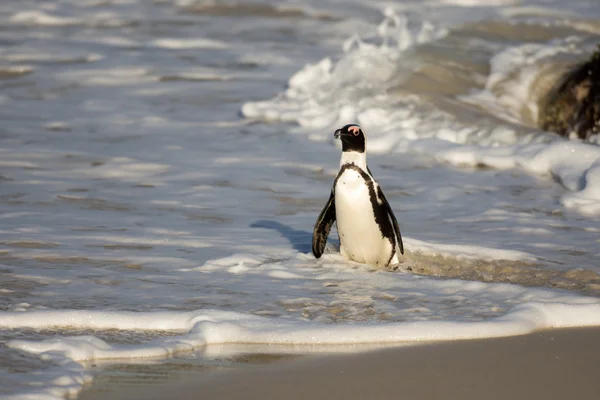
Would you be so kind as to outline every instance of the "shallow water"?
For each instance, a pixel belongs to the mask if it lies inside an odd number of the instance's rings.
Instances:
[[[116,357],[138,363],[138,357],[164,358],[197,351],[207,365],[231,343],[320,345],[305,352],[356,344],[456,338],[507,335],[543,328],[597,324],[600,287],[600,149],[596,144],[565,140],[535,127],[540,99],[558,72],[590,54],[600,39],[600,8],[594,0],[581,0],[564,5],[559,1],[321,2],[221,1],[13,1],[0,4],[0,268],[1,386],[5,395],[41,394],[58,397],[77,393],[92,376],[87,362]],[[349,121],[360,123],[369,137],[369,165],[384,190],[401,225],[407,255],[400,272],[377,271],[339,258],[334,232],[326,255],[316,262],[310,253],[311,230],[336,174],[340,151],[331,134]],[[264,346],[258,352],[282,353],[281,348]],[[436,336],[445,323],[447,337]]]

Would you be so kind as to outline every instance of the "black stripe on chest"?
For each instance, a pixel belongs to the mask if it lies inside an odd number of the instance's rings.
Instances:
[[[353,163],[346,163],[341,167],[339,172],[334,181],[334,191],[336,187],[338,180],[345,171],[350,170],[356,171],[363,179],[365,184],[368,188],[370,201],[375,219],[376,222],[383,237],[387,238],[391,242],[392,248],[392,257],[395,252],[395,238],[392,224],[391,224],[386,210],[378,201],[374,184],[373,178],[362,169]]]

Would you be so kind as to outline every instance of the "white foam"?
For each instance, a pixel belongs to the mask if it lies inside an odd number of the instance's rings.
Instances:
[[[501,169],[519,167],[535,175],[551,176],[560,181],[563,186],[571,192],[564,194],[561,198],[561,204],[585,214],[596,215],[600,214],[600,146],[576,141],[560,140],[546,145],[520,145],[497,148],[485,148],[478,146],[449,146],[445,149],[438,149],[435,156],[438,160],[458,165],[477,165],[481,164]]]
[[[39,10],[29,10],[27,11],[20,11],[11,16],[9,20],[11,23],[35,26],[66,27],[66,26],[87,25],[106,27],[120,27],[128,24],[128,21],[123,20],[119,14],[111,12],[104,12],[90,13],[81,17],[62,16],[51,14],[47,12]]]
[[[58,336],[45,340],[10,340],[7,346],[37,355],[55,365],[35,378],[42,381],[45,395],[57,397],[78,391],[89,376],[82,366],[85,361],[118,359],[163,358],[208,347],[213,354],[221,350],[232,352],[231,348],[212,346],[228,344],[284,345],[303,346],[304,351],[328,351],[329,346],[417,342],[435,340],[448,340],[519,335],[542,329],[600,325],[600,300],[557,291],[522,287],[513,285],[451,280],[435,280],[410,274],[369,271],[369,266],[346,262],[339,254],[325,253],[319,261],[308,254],[280,251],[262,251],[258,254],[238,254],[209,261],[198,267],[180,265],[177,274],[170,273],[172,282],[205,282],[232,293],[238,293],[237,299],[226,295],[226,303],[233,310],[203,309],[192,311],[145,311],[40,309],[28,303],[14,305],[15,312],[0,312],[0,327],[10,329],[71,329],[95,331],[108,330],[168,332],[165,336],[137,344],[111,343],[93,336]],[[425,253],[522,260],[531,260],[531,256],[518,252],[500,251],[474,246],[443,245],[405,238],[412,250]],[[62,278],[55,273],[48,277],[17,275],[12,277],[43,283],[51,291],[53,286],[72,287],[78,292],[94,293],[75,281],[80,278],[67,274]],[[196,299],[198,284],[186,285],[179,283],[178,297]],[[148,289],[160,303],[161,291]],[[119,295],[132,289],[117,285]],[[210,294],[213,303],[220,302],[216,294]],[[73,295],[69,295],[70,301],[77,301]],[[97,282],[103,277],[95,273]],[[110,286],[103,286],[106,295]],[[277,346],[276,351],[286,351]]]
[[[158,78],[154,76],[146,69],[138,67],[124,67],[122,68],[96,69],[73,71],[66,71],[58,75],[66,81],[72,81],[80,82],[86,85],[99,86],[111,86],[134,85],[144,82],[156,82]]]
[[[297,122],[313,140],[324,140],[324,135],[329,138],[331,129],[350,122],[357,122],[367,130],[369,139],[368,144],[369,152],[407,151],[409,142],[428,138],[436,138],[457,143],[467,143],[474,142],[485,145],[513,144],[525,140],[533,140],[529,134],[518,137],[514,128],[495,125],[480,126],[466,125],[459,122],[452,116],[424,104],[418,96],[408,94],[396,95],[393,88],[416,68],[415,61],[409,54],[415,46],[441,37],[447,32],[425,21],[409,28],[407,16],[397,14],[388,9],[382,22],[369,34],[362,38],[354,36],[345,42],[343,54],[337,62],[328,57],[315,64],[306,65],[289,79],[287,90],[271,100],[245,103],[241,112],[248,118],[274,121]]]
[[[246,314],[213,310],[200,310],[192,312],[119,312],[84,310],[71,311],[65,310],[0,313],[0,326],[12,328],[19,327],[44,328],[113,329],[167,331],[180,330],[183,334],[153,340],[144,344],[126,345],[111,344],[92,336],[58,337],[42,341],[12,340],[7,343],[8,347],[38,355],[43,359],[61,365],[45,372],[53,377],[37,395],[44,394],[50,398],[76,393],[90,377],[76,362],[107,359],[162,358],[216,344],[236,343],[274,345],[307,345],[306,351],[317,349],[313,345],[352,345],[368,343],[392,343],[483,338],[525,334],[542,329],[564,327],[600,325],[600,300],[588,298],[572,298],[562,302],[544,301],[529,301],[515,307],[504,315],[481,322],[431,321],[418,321],[391,323],[322,324],[271,319]]]
[[[7,54],[0,53],[1,57],[12,62],[58,62],[65,63],[81,61],[86,62],[94,62],[103,59],[102,55],[95,53],[75,53],[70,55],[47,53],[25,49],[21,49],[18,51],[4,52]]]
[[[330,188],[339,154],[331,145],[303,140],[331,141],[331,127],[353,119],[367,128],[370,152],[389,153],[371,158],[373,171],[380,178],[402,226],[408,259],[433,260],[455,270],[480,259],[527,270],[529,261],[560,275],[579,265],[585,277],[576,282],[593,291],[598,230],[594,219],[553,212],[558,203],[551,198],[561,188],[517,174],[437,166],[433,159],[458,165],[486,163],[500,169],[518,167],[536,174],[553,175],[573,191],[561,198],[565,205],[595,212],[598,174],[593,150],[576,144],[574,165],[564,155],[571,147],[553,147],[522,128],[508,124],[463,123],[415,95],[395,92],[420,64],[420,44],[444,35],[443,28],[464,20],[445,13],[452,8],[401,2],[392,6],[410,10],[406,17],[386,10],[384,22],[374,27],[376,3],[315,2],[315,13],[341,19],[293,18],[294,23],[274,17],[236,18],[235,32],[211,18],[198,25],[198,15],[177,12],[168,1],[144,5],[142,0],[84,1],[41,2],[33,15],[22,1],[4,7],[6,19],[13,17],[3,34],[10,45],[0,52],[9,67],[32,64],[32,76],[8,84],[2,103],[7,133],[0,156],[3,210],[1,214],[2,273],[7,282],[0,325],[12,340],[1,356],[10,358],[20,348],[19,360],[35,360],[26,374],[10,373],[11,360],[0,376],[0,387],[19,392],[16,398],[59,399],[75,395],[91,377],[85,360],[118,360],[119,364],[195,351],[202,357],[249,350],[267,352],[356,351],[355,343],[366,343],[365,348],[427,340],[513,335],[551,327],[597,324],[597,300],[558,291],[376,271],[368,266],[345,261],[335,247],[335,236],[319,261],[310,255],[310,230]],[[489,95],[503,113],[496,88],[508,82],[501,74],[519,70],[520,64],[510,64],[510,52],[499,52]],[[243,109],[254,120],[285,120],[301,126],[289,129],[281,124],[260,124],[234,116],[241,100],[271,97],[289,77],[289,89],[273,100],[246,104]],[[453,10],[471,20],[490,16],[480,7],[473,13]],[[338,56],[330,50],[354,32]],[[523,206],[520,189],[531,203]],[[118,343],[125,336],[136,344]],[[172,78],[198,82],[165,82]]]
[[[481,246],[467,245],[446,244],[440,243],[426,242],[411,238],[403,238],[406,247],[411,249],[412,253],[417,251],[432,255],[439,255],[456,257],[460,259],[497,260],[524,261],[531,262],[536,260],[535,256],[524,252],[512,250],[486,248]]]
[[[31,73],[35,70],[34,67],[27,65],[13,65],[11,66],[6,66],[0,67],[0,71],[4,74],[8,74],[17,76],[19,75],[23,75]]]
[[[82,23],[82,20],[78,18],[63,17],[52,15],[45,12],[36,10],[36,11],[30,10],[32,11],[22,11],[17,13],[10,17],[10,22],[17,23],[35,25],[58,26],[63,26],[76,25]]]
[[[526,117],[531,124],[538,120],[538,98],[534,86],[544,64],[561,54],[581,54],[586,50],[582,48],[582,39],[577,37],[567,37],[567,38],[553,40],[547,43],[530,43],[507,47],[492,57],[490,61],[490,72],[483,90],[459,97],[464,101],[486,109],[495,115],[502,117],[512,122],[519,123]]]
[[[580,186],[584,186],[580,190],[573,193],[568,193],[562,196],[561,201],[566,207],[576,209],[583,214],[596,215],[600,215],[600,151],[598,156],[589,167],[585,169],[582,175],[579,175]]]
[[[191,70],[184,72],[176,72],[173,74],[168,74],[164,76],[168,79],[178,80],[199,81],[226,81],[236,78],[232,75],[224,74],[220,72],[213,71],[204,69],[199,69],[197,70]]]
[[[164,48],[171,49],[199,49],[203,48],[214,49],[222,49],[230,47],[226,43],[219,41],[204,38],[186,39],[163,38],[161,39],[157,39],[151,42],[151,45]]]
[[[245,103],[241,111],[247,118],[258,118],[267,120],[294,121],[307,128],[320,129],[346,123],[348,121],[357,119],[361,123],[361,113],[368,113],[379,104],[385,104],[389,97],[377,90],[393,77],[397,77],[402,72],[398,69],[411,67],[399,62],[402,53],[417,43],[427,42],[442,35],[444,31],[435,29],[431,24],[425,22],[419,26],[417,30],[409,30],[407,16],[397,14],[389,8],[385,12],[385,18],[372,34],[373,38],[351,37],[344,45],[344,55],[336,63],[330,58],[326,58],[315,64],[308,64],[289,79],[288,88],[282,95],[271,101]],[[369,39],[374,39],[372,44]]]
[[[118,312],[83,310],[32,311],[0,314],[0,327],[103,329],[171,331],[185,331],[181,336],[170,336],[135,345],[113,345],[92,336],[58,337],[41,341],[11,340],[6,344],[10,347],[41,355],[49,359],[58,354],[76,361],[123,358],[165,357],[181,352],[188,352],[200,347],[212,344],[235,343],[278,344],[347,344],[466,339],[519,335],[542,329],[600,325],[600,302],[597,298],[574,298],[567,302],[528,302],[518,305],[504,315],[481,322],[432,321],[368,324],[320,324],[272,319],[247,314],[214,310],[200,310],[192,312]]]
[[[492,114],[506,120],[508,124],[500,124],[496,121],[465,125],[452,116],[423,104],[421,100],[407,96],[400,98],[388,94],[390,85],[403,78],[403,68],[409,68],[411,60],[406,54],[415,45],[439,36],[443,31],[437,32],[424,22],[419,33],[408,31],[405,18],[388,11],[385,19],[375,30],[381,44],[363,43],[361,39],[354,37],[347,42],[339,62],[326,58],[315,64],[306,65],[289,79],[289,89],[272,100],[246,103],[241,112],[248,118],[297,122],[313,140],[325,140],[333,129],[350,122],[357,122],[367,129],[369,152],[416,152],[432,155],[438,160],[461,166],[475,166],[481,164],[500,169],[521,168],[532,174],[552,177],[558,180],[570,191],[561,198],[561,204],[584,214],[599,215],[600,200],[595,163],[600,157],[598,147],[578,142],[557,140],[556,136],[544,135],[534,129],[513,126],[526,118],[531,123],[537,119],[537,100],[533,92],[533,85],[541,70],[540,64],[558,55],[583,53],[580,38],[570,37],[541,44],[525,44],[509,47],[497,53],[490,61],[491,71],[483,90],[459,97],[463,101],[484,108]]]

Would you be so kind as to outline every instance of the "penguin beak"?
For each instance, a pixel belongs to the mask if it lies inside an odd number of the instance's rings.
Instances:
[[[337,139],[341,137],[342,135],[341,129],[339,129],[334,132],[334,138]]]

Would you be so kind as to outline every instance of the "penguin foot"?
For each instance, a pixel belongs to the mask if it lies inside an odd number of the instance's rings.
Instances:
[[[413,270],[411,266],[410,265],[406,265],[401,262],[399,263],[389,264],[387,268],[388,271],[393,272],[412,272]]]
[[[399,270],[399,269],[401,265],[400,263],[396,263],[394,264],[390,263],[386,268],[387,270],[391,272],[395,272],[395,271]]]

